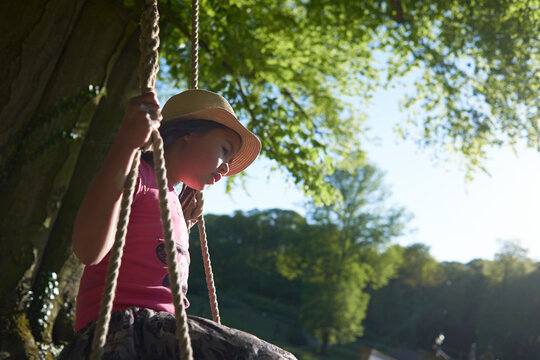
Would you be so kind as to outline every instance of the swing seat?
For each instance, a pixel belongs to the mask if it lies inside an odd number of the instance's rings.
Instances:
[[[188,316],[189,331],[191,339],[191,344],[193,349],[194,359],[256,359],[260,360],[281,359],[291,360],[297,358],[288,352],[255,336],[240,330],[230,328],[207,319],[194,316]]]

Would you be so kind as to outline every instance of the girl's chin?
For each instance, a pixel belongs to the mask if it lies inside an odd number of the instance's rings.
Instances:
[[[208,188],[209,185],[204,184],[200,185],[202,184],[194,184],[193,186],[189,186],[193,189],[199,191],[201,191],[207,188]]]
[[[206,189],[214,184],[215,182],[212,177],[208,177],[210,178],[189,179],[191,180],[190,182],[187,178],[185,184],[189,187],[195,190],[200,191]]]
[[[212,184],[213,186],[215,182],[211,180],[206,182],[202,185],[203,190],[204,189],[206,189],[212,186]]]
[[[201,191],[208,187],[208,185],[203,184],[196,182],[187,182],[187,180],[184,184],[188,186],[190,188],[194,190]]]

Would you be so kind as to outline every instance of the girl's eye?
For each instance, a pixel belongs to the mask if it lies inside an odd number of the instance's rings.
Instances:
[[[222,148],[224,155],[227,155],[228,153],[228,149],[226,147],[222,147]]]

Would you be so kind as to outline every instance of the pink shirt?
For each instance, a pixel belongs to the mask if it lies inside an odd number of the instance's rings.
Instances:
[[[149,308],[158,311],[166,311],[174,314],[174,307],[169,286],[169,281],[162,227],[160,217],[158,191],[154,171],[143,159],[139,168],[139,176],[134,196],[120,271],[118,279],[116,294],[113,306],[113,312],[131,307]],[[75,332],[81,330],[91,322],[97,320],[109,261],[109,252],[101,262],[95,265],[85,267],[80,283],[77,299],[75,328]],[[188,249],[188,241],[189,237],[178,196],[171,186],[168,193],[169,207],[173,221],[174,235],[177,247],[182,290],[185,307],[189,306],[186,296],[189,265],[190,259]]]

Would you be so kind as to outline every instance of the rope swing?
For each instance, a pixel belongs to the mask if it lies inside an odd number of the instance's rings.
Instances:
[[[182,298],[180,286],[176,246],[173,235],[172,220],[168,206],[167,195],[168,189],[164,155],[163,141],[158,130],[153,130],[149,144],[153,149],[154,168],[159,191],[160,214],[163,228],[171,290],[175,307],[176,331],[180,351],[181,359],[192,360],[193,354],[188,329],[187,316]],[[140,150],[135,153],[131,168],[124,185],[121,207],[114,244],[111,250],[103,296],[92,344],[91,360],[97,360],[101,358],[106,341],[125,241],[135,186],[137,180],[141,154]],[[159,19],[157,0],[146,0],[141,19],[139,77],[141,93],[155,91],[155,84],[159,66],[159,27],[158,23]],[[214,321],[220,323],[216,293],[208,250],[204,220],[202,214],[198,219],[198,224],[212,315]],[[198,43],[199,9],[198,0],[192,0],[192,36],[191,59],[191,89],[198,89]],[[195,194],[193,189],[185,189],[189,192],[181,207],[190,202]]]

